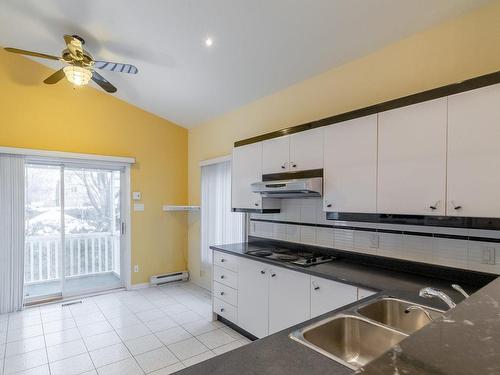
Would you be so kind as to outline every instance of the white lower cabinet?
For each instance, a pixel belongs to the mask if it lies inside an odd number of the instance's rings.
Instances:
[[[353,286],[309,275],[281,267],[273,266],[262,262],[241,258],[238,263],[237,316],[237,325],[255,336],[261,338],[312,318],[354,302],[358,300],[358,288]],[[223,285],[217,289],[217,293],[223,292]],[[372,292],[360,288],[367,295]],[[214,296],[218,299],[224,296]]]
[[[263,263],[246,259],[241,259],[239,264],[238,275],[238,326],[250,333],[259,338],[268,336],[269,293],[269,266]]]
[[[310,297],[311,318],[318,316],[333,310],[357,301],[358,297],[358,288],[353,286],[313,276],[311,278],[311,299]]]
[[[310,276],[299,272],[289,270],[279,267],[275,267],[270,270],[269,297],[269,334],[274,333],[286,328],[307,320],[310,318]]]

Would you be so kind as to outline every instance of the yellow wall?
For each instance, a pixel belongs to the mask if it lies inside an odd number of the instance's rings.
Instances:
[[[189,204],[200,204],[200,178],[199,161],[229,154],[234,141],[279,129],[319,119],[358,108],[484,74],[500,70],[500,1],[497,0],[475,11],[399,41],[362,58],[335,68],[235,110],[189,131]],[[203,283],[199,278],[199,216],[191,215],[189,222],[189,268],[194,280]]]
[[[185,214],[161,212],[162,204],[187,204],[187,130],[102,92],[88,87],[75,89],[65,80],[53,86],[44,85],[42,81],[51,73],[50,69],[28,59],[0,50],[0,146],[19,147],[73,152],[135,157],[137,162],[131,169],[131,190],[142,192],[142,201],[145,205],[145,212],[132,212],[132,264],[140,265],[140,273],[132,273],[132,284],[146,282],[152,274],[185,270],[187,261],[187,218]]]

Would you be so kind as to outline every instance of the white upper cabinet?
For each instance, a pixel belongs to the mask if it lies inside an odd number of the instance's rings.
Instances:
[[[431,215],[445,215],[446,187],[446,143],[447,121],[447,98],[441,98],[380,113],[378,119],[378,178],[377,209],[379,213]]]
[[[327,126],[325,130],[324,151],[324,210],[335,212],[349,212],[376,213],[377,165],[377,114]]]
[[[263,174],[268,174],[316,169],[323,169],[323,129],[321,128],[296,133],[289,135],[263,141]]]
[[[284,136],[263,141],[263,151],[262,155],[263,163],[263,174],[267,174],[280,173],[289,171],[289,167],[290,143],[289,136]]]
[[[490,86],[454,95],[449,97],[448,137],[447,216],[500,217],[500,201],[499,197],[500,187],[500,84]]]
[[[275,267],[270,271],[269,296],[269,335],[307,320],[310,318],[310,276],[299,272],[289,270],[279,267]]]
[[[323,159],[324,127],[296,133],[290,135],[290,160],[289,165],[290,171],[321,169],[323,168]]]
[[[232,189],[232,208],[247,209],[258,209],[262,208],[262,197],[258,194],[252,193],[251,188],[251,184],[262,180],[262,143],[259,142],[234,148],[232,155],[232,179],[231,183]]]

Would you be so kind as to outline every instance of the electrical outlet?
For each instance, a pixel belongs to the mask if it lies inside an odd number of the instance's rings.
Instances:
[[[373,248],[378,249],[379,247],[379,236],[376,234],[372,234],[370,237],[370,248]]]
[[[481,263],[484,264],[490,265],[494,265],[496,264],[495,255],[495,247],[489,246],[482,246],[482,259]]]
[[[139,271],[139,265],[134,265],[134,273],[138,273]]]

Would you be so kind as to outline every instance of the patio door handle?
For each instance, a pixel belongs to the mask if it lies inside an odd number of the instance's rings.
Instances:
[[[121,234],[124,235],[125,233],[125,222],[122,222],[121,225]]]

